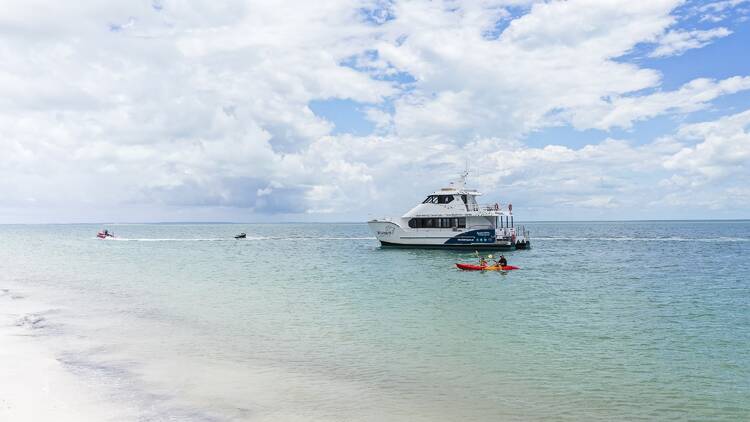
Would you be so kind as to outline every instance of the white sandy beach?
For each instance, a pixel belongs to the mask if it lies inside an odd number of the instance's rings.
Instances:
[[[0,289],[0,420],[18,422],[32,421],[36,422],[43,421],[71,422],[112,420],[118,415],[104,399],[104,394],[69,372],[57,358],[54,350],[44,337],[47,321],[43,315],[47,310],[44,305],[31,302],[20,293],[13,290]]]
[[[298,408],[303,405],[295,397],[301,397],[303,402],[314,401],[322,408],[335,402],[339,413],[333,420],[372,420],[367,416],[359,413],[352,405],[360,397],[369,395],[359,385],[346,382],[339,384],[328,379],[325,384],[338,390],[335,398],[309,388],[321,380],[304,378],[302,374],[282,373],[279,368],[231,367],[209,360],[186,360],[175,356],[161,359],[149,353],[136,352],[129,357],[142,365],[138,375],[142,386],[147,385],[154,389],[148,393],[121,388],[133,374],[102,373],[100,369],[115,364],[98,361],[90,356],[69,358],[82,349],[96,353],[86,338],[69,332],[59,324],[71,310],[52,306],[37,299],[38,293],[1,285],[0,290],[0,422],[58,422],[154,420],[244,420],[251,419],[261,421],[315,421],[332,420],[331,415],[311,409],[302,414]],[[199,371],[184,372],[184,367],[197,367]],[[278,378],[298,381],[277,384]],[[240,409],[239,404],[263,411]],[[170,386],[164,387],[164,380],[170,380]],[[86,362],[81,373],[81,362]],[[188,400],[179,400],[176,394]]]

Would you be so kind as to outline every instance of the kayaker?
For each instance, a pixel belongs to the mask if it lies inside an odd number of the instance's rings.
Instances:
[[[479,266],[483,267],[487,266],[487,262],[485,258],[484,257],[480,257]]]
[[[506,258],[505,258],[502,254],[497,262],[497,265],[504,267],[508,265]]]

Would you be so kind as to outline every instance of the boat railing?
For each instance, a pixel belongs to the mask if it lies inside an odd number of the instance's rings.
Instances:
[[[513,227],[499,227],[495,228],[496,236],[498,238],[510,238],[514,237],[518,240],[524,241],[529,239],[529,231],[522,225],[516,225]]]
[[[528,241],[530,238],[530,232],[526,229],[524,225],[517,225],[516,228],[516,238],[519,240],[524,241]]]

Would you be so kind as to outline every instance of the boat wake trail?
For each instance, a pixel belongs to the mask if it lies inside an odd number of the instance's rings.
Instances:
[[[711,243],[734,242],[750,242],[750,238],[727,237],[707,238],[695,238],[673,237],[651,237],[647,238],[631,237],[535,237],[536,240],[569,241],[598,241],[647,242],[702,242]]]
[[[235,239],[227,238],[124,238],[118,237],[111,239],[106,239],[112,241],[135,242],[181,242],[185,241],[190,242],[207,242],[230,241],[235,241]]]
[[[255,236],[248,236],[244,239],[224,238],[129,238],[119,237],[105,239],[108,241],[135,242],[232,242],[255,241],[295,241],[318,240],[375,240],[375,237],[277,237]]]

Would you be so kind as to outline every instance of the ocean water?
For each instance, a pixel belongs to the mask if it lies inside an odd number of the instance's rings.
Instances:
[[[452,267],[456,261],[476,261],[471,252],[380,248],[364,224],[111,225],[119,240],[96,240],[97,225],[0,226],[0,312],[24,301],[37,304],[33,312],[16,312],[11,320],[27,328],[34,341],[51,348],[65,369],[99,392],[98,399],[112,404],[111,420],[155,421],[295,420],[306,421],[689,420],[739,421],[750,418],[750,221],[706,222],[529,223],[533,249],[505,253],[510,263],[523,269],[504,273],[461,272]],[[248,233],[247,240],[231,239],[240,230]]]

